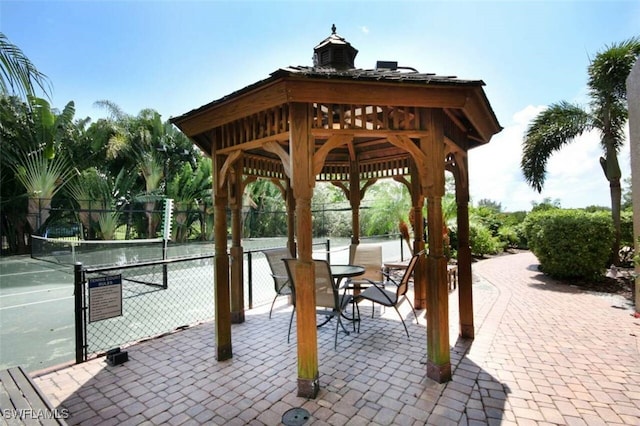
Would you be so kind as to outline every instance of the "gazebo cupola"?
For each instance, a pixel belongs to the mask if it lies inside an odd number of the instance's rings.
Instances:
[[[358,52],[350,43],[336,33],[336,26],[332,24],[332,34],[314,48],[314,67],[325,68],[332,68],[336,70],[349,70],[355,68],[355,58]]]

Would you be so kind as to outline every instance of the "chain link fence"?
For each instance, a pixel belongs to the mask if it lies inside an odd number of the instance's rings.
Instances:
[[[168,333],[214,319],[214,274],[213,255],[199,256],[159,260],[119,266],[97,267],[86,267],[76,263],[75,272],[76,363],[104,353],[111,349]],[[268,263],[261,249],[244,252],[244,306],[248,309],[271,303],[275,295],[274,285]],[[313,244],[317,247],[314,257],[329,258],[329,239],[326,243]]]

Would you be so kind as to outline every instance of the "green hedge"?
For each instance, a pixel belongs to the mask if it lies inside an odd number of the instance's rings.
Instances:
[[[524,223],[525,231],[531,251],[535,254],[540,262],[542,271],[552,276],[560,278],[579,278],[596,279],[601,278],[606,268],[614,238],[614,230],[610,214],[606,212],[598,212],[590,213],[580,210],[553,209],[529,214]]]

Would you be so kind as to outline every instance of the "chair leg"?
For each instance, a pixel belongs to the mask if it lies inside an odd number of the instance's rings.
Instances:
[[[269,319],[271,319],[273,307],[278,296],[279,295],[276,295],[273,300],[271,306],[269,314]]]
[[[290,341],[290,332],[292,327],[292,323],[295,312],[295,306],[294,306],[291,314],[289,326],[288,333],[287,343],[291,342]]]
[[[408,338],[410,339],[409,333],[406,324],[403,319],[402,316],[396,306],[394,304],[394,308],[398,314],[403,324],[406,333]]]
[[[413,313],[416,320],[416,323],[420,323],[418,322],[417,313],[416,315],[415,310],[409,298],[405,296],[405,298],[409,304],[411,308]]]

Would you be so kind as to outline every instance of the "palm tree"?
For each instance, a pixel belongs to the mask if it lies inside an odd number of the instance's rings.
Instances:
[[[167,185],[167,197],[174,199],[174,203],[175,213],[174,218],[176,226],[175,231],[175,242],[185,242],[189,235],[189,231],[193,222],[199,218],[199,215],[193,213],[199,201],[210,196],[212,182],[210,160],[202,155],[198,163],[198,167],[194,170],[189,163],[184,163],[181,170]]]
[[[3,155],[0,162],[14,172],[13,178],[23,186],[28,201],[27,220],[31,228],[31,232],[35,232],[48,219],[51,203],[51,199],[72,176],[73,168],[64,156],[56,156],[56,152],[68,139],[68,132],[73,123],[75,109],[72,101],[67,104],[61,114],[50,108],[49,104],[45,99],[31,97],[30,110],[24,105],[20,105],[8,98],[9,102],[3,102],[2,115],[3,122],[1,147]]]
[[[22,50],[10,42],[4,34],[0,32],[0,94],[5,95],[18,95],[25,99],[31,96],[35,96],[35,87],[38,86],[49,99],[50,85],[47,76],[40,72],[22,51]]]
[[[35,232],[40,225],[44,224],[49,216],[52,198],[68,181],[72,176],[73,170],[62,156],[49,160],[44,156],[42,151],[31,151],[33,152],[23,154],[13,166],[15,171],[17,180],[24,186],[28,197],[28,212],[27,219],[32,231]]]
[[[563,101],[553,104],[534,118],[528,129],[524,139],[521,167],[526,180],[538,193],[542,191],[545,179],[547,161],[553,153],[585,132],[595,130],[599,132],[604,155],[600,160],[605,176],[609,182],[611,198],[611,210],[616,236],[612,251],[612,260],[617,264],[620,241],[621,174],[617,156],[618,152],[624,141],[624,128],[628,114],[626,102],[626,79],[640,52],[640,37],[636,37],[607,47],[603,51],[597,54],[588,67],[589,83],[590,109],[586,110],[577,105]]]

